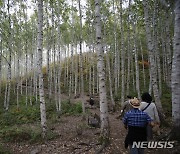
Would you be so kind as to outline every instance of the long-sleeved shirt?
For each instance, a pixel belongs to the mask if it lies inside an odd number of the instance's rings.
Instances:
[[[145,112],[150,116],[152,120],[156,122],[160,122],[158,113],[155,103],[151,102],[151,104],[147,107],[148,108],[143,111]],[[141,110],[142,110],[149,104],[146,102],[141,102],[140,109]]]
[[[122,109],[121,110],[125,113],[126,112],[133,108],[130,104],[129,101],[131,100],[126,100],[122,105],[121,109],[122,107]]]
[[[148,114],[138,109],[131,109],[130,111],[126,112],[124,118],[123,117],[123,122],[125,125],[139,127],[146,127],[149,121],[150,122],[152,121]]]

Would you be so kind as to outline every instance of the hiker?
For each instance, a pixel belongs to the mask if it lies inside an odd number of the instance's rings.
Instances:
[[[152,98],[148,92],[144,92],[146,93],[143,93],[141,97],[142,101],[140,106],[140,110],[144,111],[145,112],[150,116],[153,121],[154,124],[153,127],[158,127],[157,128],[160,126],[160,121],[157,109],[155,103],[152,102]],[[152,140],[153,138],[153,134],[152,127],[150,126],[148,126],[147,129],[147,135],[148,140]],[[158,128],[157,131],[156,129],[158,135],[160,135],[160,132]]]
[[[136,98],[130,100],[130,105],[131,103],[132,108],[130,111],[126,112],[124,116],[123,121],[124,124],[126,129],[128,129],[128,133],[125,139],[125,148],[128,148],[129,145],[130,149],[130,154],[144,154],[144,149],[135,147],[132,147],[134,141],[135,142],[147,141],[147,136],[146,129],[147,125],[151,125],[151,121],[152,121],[149,115],[146,113],[140,110],[139,109],[140,105],[140,101]]]
[[[132,107],[130,104],[130,100],[132,97],[131,96],[127,96],[127,100],[123,103],[121,111],[121,114],[123,114],[133,108]]]
[[[94,104],[94,100],[92,96],[91,95],[89,102],[90,106],[91,104],[91,109]]]
[[[129,102],[132,97],[131,96],[127,96],[127,100],[123,103],[120,111],[120,114],[117,118],[117,119],[124,116],[125,113],[131,109],[132,109],[132,107]]]

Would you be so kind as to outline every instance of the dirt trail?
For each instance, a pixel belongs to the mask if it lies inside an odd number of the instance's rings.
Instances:
[[[14,154],[94,154],[100,147],[98,140],[99,138],[100,129],[98,128],[93,128],[87,127],[87,120],[83,121],[81,116],[62,116],[59,121],[59,122],[50,127],[54,130],[54,132],[58,133],[58,137],[55,139],[46,142],[41,144],[37,144],[31,145],[27,143],[12,143],[7,145],[11,150]],[[117,112],[109,114],[110,128],[111,135],[110,138],[110,145],[103,150],[102,153],[105,154],[127,154],[128,152],[129,151],[124,148],[124,139],[127,132],[126,131],[121,120],[116,118],[119,114],[120,113]],[[156,154],[168,154],[168,152],[166,151],[146,150],[146,153],[149,154],[153,153]],[[82,129],[82,133],[81,135],[77,135],[77,127],[79,124],[83,126]],[[90,112],[94,112],[99,113],[99,108],[96,107],[88,110],[90,110]],[[79,97],[78,99],[73,99],[73,103],[79,101]],[[87,100],[88,98],[89,97],[84,98]]]

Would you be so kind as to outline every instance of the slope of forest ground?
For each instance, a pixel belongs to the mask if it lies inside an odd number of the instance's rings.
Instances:
[[[88,126],[87,118],[90,113],[97,113],[99,116],[99,106],[97,103],[91,109],[87,101],[86,107],[88,108],[87,111],[86,119],[82,119],[82,114],[78,114],[77,110],[81,98],[71,99],[71,104],[77,104],[77,108],[74,108],[75,112],[71,111],[71,112],[67,111],[65,114],[57,116],[56,114],[52,114],[55,110],[51,107],[47,106],[47,113],[50,113],[53,115],[47,114],[48,120],[49,132],[46,141],[43,141],[40,136],[39,120],[36,119],[38,112],[31,110],[31,115],[24,116],[19,113],[20,117],[18,116],[15,127],[10,125],[13,124],[13,116],[8,118],[9,123],[6,127],[2,128],[0,132],[1,142],[1,149],[0,153],[26,154],[38,154],[36,153],[45,154],[54,154],[58,153],[63,154],[68,154],[72,153],[77,154],[92,154],[98,151],[101,146],[99,136],[100,132],[100,128],[95,128]],[[126,154],[129,152],[124,147],[124,139],[127,132],[125,129],[121,120],[116,118],[120,113],[117,111],[113,113],[111,112],[109,113],[110,129],[111,136],[110,137],[110,143],[101,153],[108,154]],[[152,153],[159,154],[163,153],[164,154],[176,153],[179,147],[175,147],[173,150],[165,149],[158,149],[152,150],[146,149],[146,153],[148,154]],[[169,128],[160,127],[162,134],[168,132]],[[85,99],[87,100],[90,98],[86,95]],[[23,120],[27,122],[29,120],[29,123],[23,123]],[[65,95],[63,99],[67,98]],[[29,117],[33,119],[26,119]],[[15,111],[17,113],[21,111]],[[33,135],[29,134],[33,132]],[[28,110],[25,111],[28,113]],[[5,116],[5,113],[2,114]],[[3,121],[1,120],[2,125]]]

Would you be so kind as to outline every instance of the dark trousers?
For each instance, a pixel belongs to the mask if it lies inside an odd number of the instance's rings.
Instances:
[[[140,148],[135,148],[137,147],[132,148],[131,144],[130,147],[130,154],[144,154],[144,149]]]
[[[153,133],[152,128],[149,124],[146,129],[147,133],[147,140],[149,141],[153,139]]]

